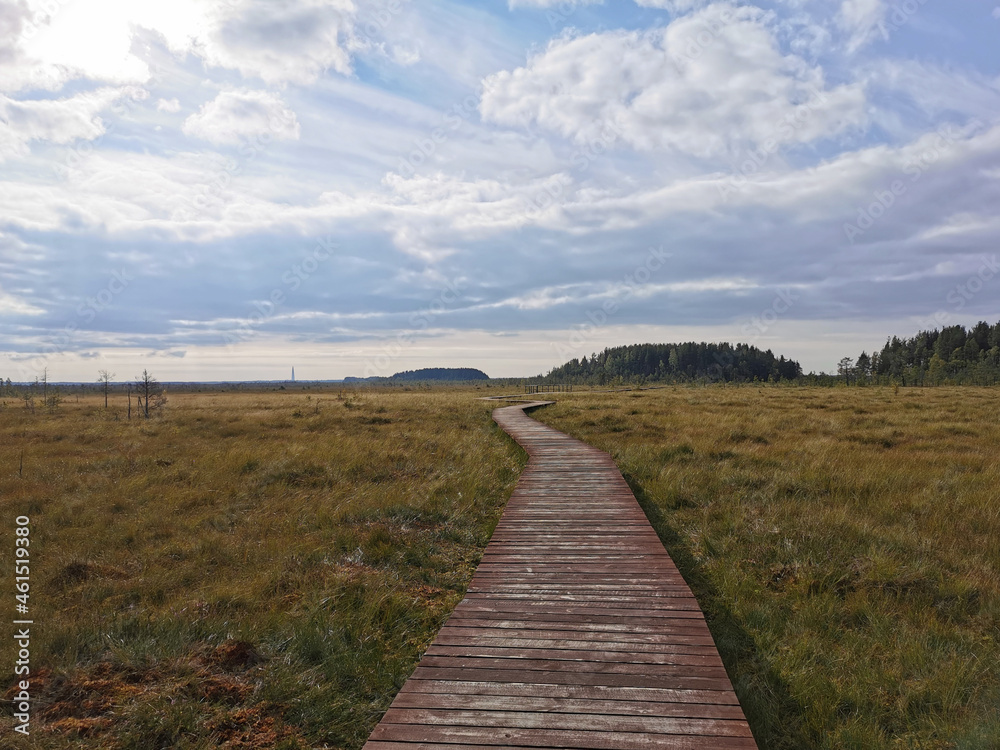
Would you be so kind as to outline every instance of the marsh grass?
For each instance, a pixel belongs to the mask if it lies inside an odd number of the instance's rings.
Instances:
[[[559,395],[559,404],[534,413],[536,418],[611,452],[702,605],[761,748],[996,750],[1000,740],[1000,391],[974,388],[892,389],[820,389],[781,387],[676,388],[627,393]]]
[[[430,392],[357,391],[172,394],[160,418],[126,422],[120,409],[103,410],[103,398],[68,401],[56,411],[30,413],[10,402],[0,408],[0,501],[10,541],[16,515],[30,515],[32,524],[32,693],[36,698],[32,738],[17,747],[42,748],[234,748],[358,748],[362,744],[442,622],[462,595],[523,465],[523,453],[492,424],[489,404],[473,400],[474,392],[437,390]],[[11,703],[4,702],[0,735],[11,737]],[[12,542],[0,549],[0,565],[10,571]]]

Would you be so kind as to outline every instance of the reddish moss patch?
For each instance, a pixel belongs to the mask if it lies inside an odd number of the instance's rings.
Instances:
[[[254,645],[245,641],[231,640],[193,656],[139,668],[103,661],[63,674],[44,669],[32,676],[32,689],[37,698],[38,734],[87,739],[107,748],[121,748],[115,736],[121,732],[123,717],[133,708],[146,702],[165,699],[195,705],[204,716],[203,725],[218,746],[230,750],[260,750],[264,748],[308,746],[296,728],[281,721],[282,705],[266,702],[252,703],[259,674],[255,667],[264,661]],[[12,686],[5,692],[4,699],[11,700],[17,689]]]
[[[263,750],[275,747],[279,743],[293,746],[297,745],[307,746],[297,731],[269,714],[268,708],[264,703],[254,706],[237,710],[207,722],[206,727],[219,741],[219,746],[228,750]]]
[[[206,661],[210,664],[216,665],[227,670],[244,669],[262,662],[262,658],[253,645],[249,642],[236,640],[229,640],[217,647],[211,652]]]

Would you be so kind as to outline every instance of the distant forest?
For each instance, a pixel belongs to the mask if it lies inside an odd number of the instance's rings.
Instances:
[[[869,383],[911,385],[994,385],[1000,382],[1000,322],[992,326],[985,322],[980,322],[969,330],[960,325],[946,327],[941,330],[923,331],[908,340],[892,336],[880,352],[869,354],[862,352],[856,359],[846,358],[840,361],[838,376],[849,383],[862,384]]]
[[[466,381],[489,380],[489,376],[481,370],[470,368],[427,368],[419,370],[399,372],[393,375],[391,379],[397,381]]]
[[[533,380],[547,384],[596,385],[637,384],[652,382],[795,382],[803,384],[830,385],[841,383],[852,385],[876,384],[910,386],[951,385],[995,385],[1000,383],[1000,321],[995,326],[982,321],[970,329],[957,325],[931,331],[922,331],[909,339],[889,338],[881,351],[841,359],[836,374],[816,373],[804,374],[798,362],[746,344],[710,343],[646,344],[615,347],[571,361]]]
[[[678,344],[643,344],[609,348],[592,356],[573,360],[551,371],[539,379],[544,383],[600,385],[624,383],[699,381],[744,383],[743,382],[774,382],[799,379],[803,373],[799,363],[746,344],[715,344],[690,342]]]
[[[488,375],[480,370],[472,368],[425,368],[420,370],[399,372],[389,377],[370,377],[366,378],[348,377],[344,379],[344,383],[359,383],[390,384],[394,382],[416,382],[447,381],[451,382],[484,381],[490,379]]]

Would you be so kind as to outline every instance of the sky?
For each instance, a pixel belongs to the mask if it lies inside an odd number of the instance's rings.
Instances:
[[[784,0],[750,3],[685,0],[523,0],[472,2],[383,0],[0,0],[0,378],[90,382],[104,369],[126,381],[145,368],[164,381],[284,379],[335,379],[435,366],[478,367],[495,377],[531,376],[612,345],[647,342],[740,341],[796,359],[809,371],[834,371],[840,358],[880,348],[888,336],[1000,317],[1000,7],[995,0]]]

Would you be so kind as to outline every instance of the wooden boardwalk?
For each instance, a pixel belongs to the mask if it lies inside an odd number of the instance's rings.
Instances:
[[[523,410],[549,402],[537,402],[496,409],[493,419],[529,453],[530,460],[490,542],[469,589],[365,745],[366,750],[467,750],[471,748],[564,748],[623,749],[670,748],[757,748],[699,607],[609,455],[531,419]]]

